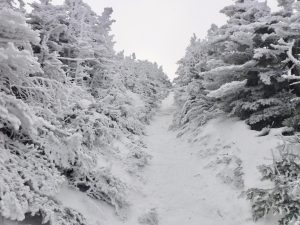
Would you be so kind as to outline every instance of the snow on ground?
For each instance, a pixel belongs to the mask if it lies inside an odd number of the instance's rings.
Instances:
[[[132,225],[145,224],[154,225],[158,224],[165,225],[255,225],[273,225],[277,222],[267,218],[256,223],[252,222],[249,203],[241,193],[249,187],[264,187],[269,184],[259,182],[260,175],[256,167],[263,163],[271,163],[271,149],[275,148],[281,141],[275,134],[263,137],[257,137],[258,133],[248,129],[244,122],[233,119],[221,118],[213,120],[206,125],[198,135],[198,142],[190,143],[183,139],[176,138],[176,132],[169,130],[175,109],[173,105],[173,93],[161,103],[163,104],[151,124],[147,129],[147,135],[144,140],[148,147],[148,151],[153,157],[149,165],[143,170],[143,180],[138,179],[131,184],[133,188],[128,197],[131,203],[130,211],[126,220],[118,219],[110,208],[104,204],[90,199],[84,195],[66,188],[57,197],[67,206],[75,208],[89,218],[89,221],[96,225]]]
[[[64,206],[72,208],[80,212],[86,217],[88,222],[92,225],[112,224],[116,223],[116,225],[119,221],[119,220],[114,214],[114,210],[108,205],[106,203],[97,201],[92,199],[88,197],[83,193],[81,193],[75,190],[70,188],[66,185],[62,188],[61,192],[55,197],[58,199],[62,202]]]

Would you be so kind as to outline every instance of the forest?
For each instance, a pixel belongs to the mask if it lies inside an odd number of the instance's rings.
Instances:
[[[268,165],[260,165],[259,169],[262,175],[262,179],[270,181],[274,185],[269,189],[253,188],[246,191],[247,198],[251,201],[253,218],[257,220],[269,214],[280,215],[279,225],[299,224],[300,215],[299,186],[300,165],[299,158],[299,137],[297,133],[300,128],[299,99],[300,91],[300,62],[299,58],[300,48],[300,2],[291,0],[277,0],[281,10],[273,13],[265,2],[250,0],[238,0],[232,5],[228,6],[221,10],[228,18],[227,23],[219,28],[213,24],[209,30],[205,39],[198,39],[194,34],[184,56],[179,62],[178,75],[174,82],[177,88],[175,99],[178,109],[174,121],[174,126],[180,129],[180,135],[189,132],[197,134],[204,124],[210,120],[223,114],[236,117],[248,124],[251,129],[260,131],[259,136],[268,135],[273,128],[282,128],[279,134],[284,140],[280,147],[279,157],[273,156],[273,161]]]
[[[300,225],[300,219],[300,33],[300,1],[290,0],[278,0],[279,10],[272,11],[266,1],[252,0],[236,0],[219,12],[227,16],[227,22],[221,26],[212,24],[205,37],[192,36],[183,57],[178,61],[177,76],[172,82],[158,63],[137,59],[136,54],[127,55],[114,49],[115,39],[111,30],[114,23],[112,8],[105,8],[100,16],[84,0],[65,0],[62,5],[53,4],[50,0],[41,0],[31,3],[21,0],[0,0],[0,225],[136,225],[140,224],[153,225],[201,224],[248,225]]]

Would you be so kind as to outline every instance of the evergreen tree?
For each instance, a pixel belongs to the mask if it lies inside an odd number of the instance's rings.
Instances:
[[[284,225],[297,224],[300,222],[300,209],[299,192],[300,194],[299,185],[299,174],[300,170],[299,157],[295,154],[291,154],[291,152],[282,152],[281,157],[277,159],[274,159],[273,165],[265,165],[258,167],[262,175],[262,180],[266,180],[270,181],[275,185],[269,189],[254,188],[247,190],[247,198],[251,201],[252,211],[253,217],[255,221],[267,215],[271,214],[280,217],[279,222],[280,225]]]
[[[219,28],[215,26],[211,28],[206,39],[192,42],[182,63],[179,68],[176,83],[188,82],[190,86],[200,85],[202,89],[201,94],[196,94],[199,104],[194,104],[191,108],[197,108],[205,98],[214,99],[216,108],[237,116],[243,119],[247,119],[247,123],[254,129],[261,129],[267,126],[277,127],[286,124],[297,128],[298,120],[297,110],[298,104],[296,98],[299,94],[297,81],[298,71],[298,64],[296,45],[299,34],[298,29],[297,11],[290,11],[293,1],[282,1],[283,10],[272,14],[266,3],[253,0],[237,1],[232,5],[224,8],[221,12],[229,17],[227,23]],[[187,89],[178,88],[178,93],[188,93],[186,97],[181,97],[180,107],[191,101],[192,97]],[[196,52],[192,55],[200,55],[201,60],[189,56],[190,52]],[[187,68],[190,63],[194,72]],[[185,114],[193,109],[181,111]],[[295,76],[285,76],[291,73]]]
[[[31,5],[33,9],[26,19],[33,29],[26,23],[22,0],[18,5],[13,1],[1,1],[0,20],[0,174],[0,216],[12,220],[27,221],[32,216],[46,223],[61,225],[74,224],[83,225],[88,224],[85,218],[79,213],[63,206],[53,198],[65,181],[72,187],[95,199],[106,202],[115,208],[117,214],[123,217],[129,204],[126,195],[128,188],[119,175],[113,173],[109,165],[99,165],[99,161],[109,161],[111,165],[115,163],[127,163],[129,172],[134,176],[138,169],[146,165],[149,158],[141,139],[145,125],[153,113],[159,100],[167,95],[166,88],[170,87],[170,83],[163,71],[157,64],[146,61],[130,60],[115,54],[113,47],[113,37],[110,33],[110,26],[115,21],[111,19],[112,9],[107,8],[100,17],[80,0],[69,0],[60,6],[53,5],[50,0],[42,0]],[[120,151],[113,146],[116,140],[125,146],[126,152]],[[136,88],[132,88],[128,83],[135,83]],[[137,101],[141,102],[139,106],[135,105]]]

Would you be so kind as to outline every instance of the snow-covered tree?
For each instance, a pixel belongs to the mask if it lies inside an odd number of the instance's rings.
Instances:
[[[74,224],[86,224],[84,218],[78,213],[70,209],[65,209],[52,200],[53,197],[64,180],[54,162],[49,159],[45,154],[46,148],[42,145],[49,140],[44,137],[51,133],[61,132],[45,120],[35,115],[33,106],[37,106],[47,98],[48,91],[44,88],[39,75],[43,73],[37,58],[34,57],[31,45],[35,45],[39,43],[39,38],[38,33],[32,30],[26,22],[25,17],[17,6],[12,6],[12,2],[8,1],[0,11],[1,20],[0,25],[1,40],[0,41],[0,80],[1,78],[0,87],[0,137],[1,159],[0,168],[1,172],[0,181],[0,215],[8,219],[22,221],[28,216],[37,216],[43,218],[43,222],[50,222],[56,224],[66,224],[67,221]],[[22,7],[21,3],[18,7]]]
[[[112,9],[106,8],[101,16],[93,12],[89,6],[80,0],[68,0],[62,5],[54,5],[48,0],[43,0],[31,4],[32,10],[25,19],[22,1],[1,1],[0,18],[0,155],[0,216],[10,220],[26,221],[31,217],[39,218],[45,223],[63,225],[74,224],[83,225],[88,224],[85,218],[80,213],[62,206],[54,197],[60,189],[62,184],[66,182],[72,187],[99,201],[105,201],[113,207],[119,215],[123,216],[129,206],[127,195],[128,186],[119,175],[112,172],[110,166],[98,163],[104,161],[128,164],[125,170],[134,175],[139,169],[147,164],[149,158],[141,138],[146,124],[150,119],[160,99],[166,96],[170,83],[163,71],[157,64],[146,61],[129,60],[116,54],[113,48],[113,37],[110,33]],[[118,141],[126,147],[125,153],[113,145]],[[134,89],[129,83],[134,84]]]
[[[194,36],[186,52],[185,57],[179,61],[178,76],[175,80],[176,88],[176,101],[180,112],[175,116],[174,125],[182,129],[181,134],[191,130],[197,133],[208,117],[203,115],[212,115],[220,110],[244,119],[254,129],[260,130],[265,127],[278,127],[286,125],[299,129],[299,64],[299,1],[277,1],[282,10],[272,13],[265,2],[253,0],[239,0],[220,11],[229,17],[226,24],[220,27],[213,25],[204,40],[197,40]],[[251,201],[253,217],[257,220],[267,215],[275,214],[280,216],[279,225],[299,224],[299,160],[298,154],[281,153],[281,158],[275,159],[273,165],[259,167],[264,179],[273,182],[274,186],[269,189],[254,188],[247,191],[248,197]]]
[[[272,14],[266,3],[254,0],[238,1],[220,11],[229,17],[228,23],[220,27],[212,26],[205,40],[192,40],[185,57],[180,63],[178,71],[177,86],[184,86],[178,89],[178,99],[182,99],[179,104],[180,108],[193,97],[187,89],[188,85],[202,87],[201,93],[195,95],[199,98],[204,99],[201,95],[212,98],[217,108],[246,120],[253,129],[261,129],[266,126],[278,127],[286,124],[295,126],[298,117],[297,112],[298,102],[293,100],[299,95],[297,79],[291,76],[285,77],[289,74],[298,77],[297,41],[299,37],[297,14],[297,4],[292,1],[281,1],[282,10]],[[194,70],[188,69],[190,65]],[[186,114],[186,109],[181,112]],[[295,10],[289,10],[293,6]]]
[[[181,135],[188,131],[196,132],[196,130],[208,121],[221,113],[222,112],[215,107],[215,101],[206,95],[206,89],[204,85],[204,77],[200,75],[203,72],[209,70],[207,69],[213,65],[207,63],[210,56],[210,51],[208,41],[204,40],[198,40],[195,34],[191,39],[190,44],[186,51],[185,57],[181,59],[178,63],[179,66],[177,71],[178,77],[174,81],[176,90],[175,93],[175,101],[178,106],[178,111],[175,115],[174,120],[173,127],[182,129]],[[214,24],[209,33],[213,33],[217,28]]]

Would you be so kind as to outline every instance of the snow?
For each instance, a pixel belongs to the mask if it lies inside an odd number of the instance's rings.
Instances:
[[[145,105],[144,102],[138,94],[131,92],[133,91],[127,90],[126,93],[133,101],[134,102],[134,106],[137,108],[144,108]]]
[[[94,225],[135,225],[147,223],[151,225],[159,224],[166,225],[180,225],[184,224],[193,225],[216,225],[220,224],[227,225],[266,225],[277,224],[274,219],[266,218],[255,223],[251,217],[250,204],[241,193],[251,187],[264,187],[270,184],[259,182],[260,175],[256,167],[263,163],[271,163],[271,151],[281,142],[276,135],[276,130],[268,136],[258,137],[258,132],[250,130],[244,122],[236,119],[222,118],[215,119],[206,124],[198,135],[196,142],[188,142],[186,138],[179,139],[176,132],[169,130],[175,110],[173,103],[173,92],[163,102],[155,118],[147,129],[145,143],[148,147],[148,151],[153,157],[149,164],[142,173],[142,179],[133,180],[131,191],[128,197],[131,204],[127,219],[121,219],[116,216],[111,208],[103,203],[95,201],[76,191],[65,186],[60,194],[56,197],[66,206],[72,207],[85,215],[90,223]],[[234,173],[237,166],[241,171],[241,175],[236,177]]]
[[[78,105],[83,109],[87,109],[93,102],[89,100],[85,99],[82,99],[78,101]]]
[[[244,80],[242,81],[231,81],[233,82],[223,84],[219,89],[212,91],[209,92],[207,96],[209,97],[218,98],[219,98],[233,94],[235,94],[242,89],[245,85],[247,81],[248,80]]]
[[[59,201],[61,201],[64,206],[72,208],[83,214],[87,219],[87,222],[91,224],[92,225],[96,225],[109,224],[115,221],[112,220],[114,220],[118,221],[118,219],[114,214],[114,210],[109,206],[103,202],[100,202],[92,199],[86,196],[85,194],[73,189],[69,187],[65,184],[62,188],[60,192],[56,197]]]

